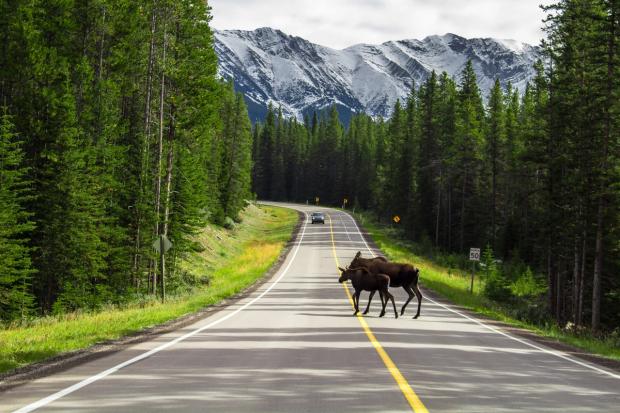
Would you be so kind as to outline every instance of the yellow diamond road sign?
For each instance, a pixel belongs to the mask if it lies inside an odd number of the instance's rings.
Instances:
[[[398,215],[396,215],[393,217],[393,221],[396,223],[399,223],[401,219],[400,218]]]

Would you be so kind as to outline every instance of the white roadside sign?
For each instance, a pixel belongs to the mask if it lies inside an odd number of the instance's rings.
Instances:
[[[480,248],[470,248],[469,259],[471,261],[480,261]]]

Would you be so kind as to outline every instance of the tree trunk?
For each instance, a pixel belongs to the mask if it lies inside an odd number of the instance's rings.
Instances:
[[[578,305],[578,310],[577,325],[582,325],[583,313],[583,302],[585,282],[586,257],[587,235],[585,229],[583,233],[581,256],[580,282],[579,290]]]
[[[439,227],[440,223],[441,203],[441,198],[442,172],[440,168],[439,181],[437,191],[437,207],[435,227],[435,245],[438,249],[439,245]]]
[[[450,182],[448,190],[447,220],[447,247],[448,251],[451,251],[452,247],[452,186]]]
[[[556,274],[555,263],[553,259],[552,250],[551,246],[549,244],[547,254],[547,264],[548,298],[549,311],[557,322],[558,316],[556,309],[556,296],[557,288],[556,281],[557,279]]]
[[[133,271],[137,281],[137,275],[140,266],[141,250],[142,203],[144,199],[144,185],[148,171],[150,138],[150,112],[152,84],[152,74],[154,61],[155,45],[156,16],[155,9],[155,2],[153,2],[153,7],[151,19],[151,32],[147,70],[147,79],[144,120],[145,118],[144,131],[144,138],[142,146],[141,166],[138,197],[134,210],[136,217],[136,234],[133,267]],[[147,283],[147,291],[150,287],[150,276]],[[136,281],[136,287],[138,282]]]
[[[174,147],[174,114],[175,106],[171,105],[170,121],[168,135],[168,153],[167,158],[166,181],[165,210],[164,211],[162,235],[166,236],[168,235],[171,198],[172,177],[173,173]],[[166,291],[165,276],[165,262],[162,258],[161,267],[161,276],[162,296],[162,300],[165,300]]]
[[[102,31],[101,35],[100,44],[98,70],[97,76],[99,81],[103,80],[102,79],[103,67],[103,57],[104,51],[103,53],[104,48],[105,32],[106,10],[104,6],[103,10],[102,21]]]
[[[497,199],[496,201],[497,193],[497,186],[496,188],[497,180],[497,151],[496,147],[497,143],[494,142],[493,154],[492,169],[492,244],[493,248],[497,253],[496,236],[497,231],[496,228],[496,207]]]
[[[166,53],[167,39],[164,25],[164,32],[162,62],[160,89],[159,126],[158,149],[157,162],[158,166],[155,187],[155,217],[154,234],[156,239],[161,233],[160,228],[161,189],[163,154],[163,141],[164,119],[165,78]],[[156,294],[157,284],[157,261],[154,261],[153,280],[153,294]],[[161,267],[161,274],[163,280],[165,268]]]
[[[564,261],[561,261],[557,272],[556,293],[556,308],[557,320],[560,325],[563,325],[565,320],[564,305],[564,292],[565,270],[565,265]]]
[[[595,247],[594,272],[593,277],[592,308],[591,328],[593,333],[597,333],[600,328],[601,288],[603,260],[603,222],[604,208],[603,199],[601,195],[598,206],[597,217],[597,225]]]
[[[579,301],[581,281],[580,280],[580,261],[579,240],[577,236],[575,236],[574,243],[574,251],[573,274],[573,293],[572,298],[573,322],[577,327],[579,318]]]
[[[460,226],[460,251],[464,253],[464,239],[465,217],[465,197],[466,183],[468,175],[468,171],[466,170],[463,178],[462,191],[461,207]]]
[[[601,167],[603,176],[600,177],[600,185],[598,197],[597,220],[593,282],[592,317],[592,332],[597,333],[600,329],[600,314],[602,287],[602,279],[604,252],[603,244],[604,238],[604,217],[606,213],[606,192],[608,183],[605,175],[609,167],[609,143],[611,136],[612,109],[615,103],[614,98],[615,64],[616,51],[615,51],[616,21],[616,2],[610,2],[611,11],[610,20],[610,32],[608,35],[607,75],[606,80],[607,83],[605,113],[605,121],[602,146]]]

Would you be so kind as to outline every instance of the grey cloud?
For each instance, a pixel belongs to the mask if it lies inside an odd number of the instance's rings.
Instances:
[[[251,29],[264,26],[271,26],[320,44],[336,48],[342,48],[358,43],[382,43],[389,40],[423,38],[429,35],[450,32],[466,37],[492,37],[512,39],[536,44],[542,36],[541,21],[545,14],[537,7],[541,1],[547,4],[554,0],[368,0],[209,0],[214,15],[213,24],[218,29]]]

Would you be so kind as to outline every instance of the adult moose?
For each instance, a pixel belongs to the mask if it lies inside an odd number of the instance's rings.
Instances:
[[[417,314],[412,318],[417,319],[420,314],[422,295],[418,287],[419,273],[418,269],[409,264],[397,263],[392,263],[381,260],[373,259],[366,259],[361,257],[361,252],[358,251],[349,267],[353,268],[360,267],[366,267],[372,274],[387,274],[390,278],[390,287],[401,287],[408,293],[408,298],[401,309],[401,316],[403,315],[406,307],[415,294],[417,298],[418,302]],[[369,298],[368,308],[369,307],[372,294]]]
[[[370,291],[372,295],[375,291],[379,291],[382,303],[382,309],[380,317],[383,317],[389,299],[392,301],[396,319],[398,316],[393,295],[388,292],[390,281],[389,275],[381,274],[373,274],[366,267],[344,269],[339,267],[341,274],[339,280],[340,284],[350,279],[355,291],[353,298],[354,307],[355,311],[353,315],[356,315],[359,311],[359,298],[362,291]]]

